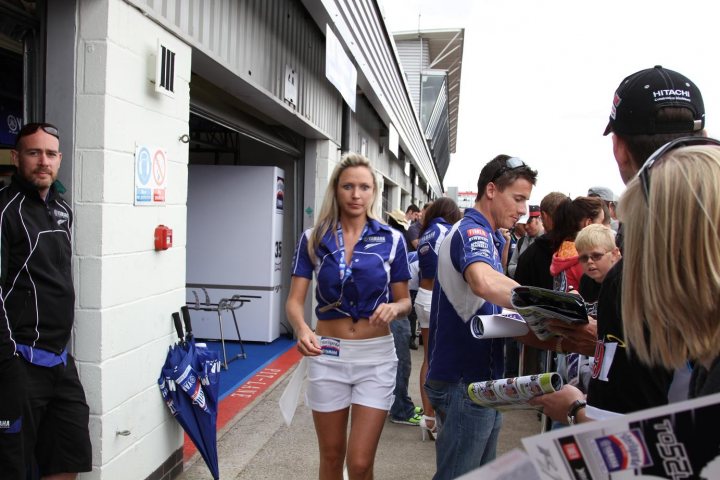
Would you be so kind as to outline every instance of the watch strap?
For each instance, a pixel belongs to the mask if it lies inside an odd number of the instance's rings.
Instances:
[[[568,411],[567,416],[568,424],[572,425],[576,424],[576,420],[577,420],[576,416],[580,409],[587,407],[587,402],[584,400],[575,400],[571,405]]]

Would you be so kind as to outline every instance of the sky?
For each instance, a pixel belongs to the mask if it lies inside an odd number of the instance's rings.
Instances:
[[[683,2],[662,0],[379,0],[390,32],[445,28],[465,28],[465,38],[462,68],[457,146],[444,181],[445,188],[456,186],[462,191],[475,191],[478,174],[485,163],[501,153],[519,157],[540,173],[530,201],[535,205],[549,192],[560,191],[574,197],[585,194],[590,186],[606,186],[619,196],[624,189],[612,152],[612,139],[603,136],[615,89],[625,77],[639,70],[659,65],[682,73],[698,85],[703,95],[706,113],[706,129],[710,136],[720,136],[720,3],[715,0],[687,0]]]

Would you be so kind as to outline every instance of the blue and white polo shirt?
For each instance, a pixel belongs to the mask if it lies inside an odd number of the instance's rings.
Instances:
[[[351,317],[354,321],[370,317],[380,303],[391,303],[390,284],[409,280],[411,276],[408,264],[406,244],[402,234],[385,224],[369,218],[365,229],[354,248],[348,271],[342,268],[344,251],[338,243],[340,230],[327,232],[315,250],[316,258],[315,265],[311,261],[307,246],[312,229],[306,230],[300,238],[293,261],[292,275],[311,279],[314,271],[317,279],[316,294],[317,303],[316,315],[319,320],[333,319],[341,317]],[[337,302],[338,306],[331,306]]]
[[[436,275],[437,267],[438,252],[441,244],[452,226],[441,217],[437,217],[432,220],[420,238],[417,249],[420,265],[420,278],[425,279],[430,278],[434,279]]]
[[[475,209],[467,208],[462,220],[454,225],[441,245],[438,254],[438,268],[434,286],[430,320],[429,362],[428,379],[450,383],[461,382],[466,383],[501,378],[504,370],[503,339],[476,340],[471,334],[468,322],[473,315],[485,315],[501,312],[500,308],[473,294],[463,275],[467,267],[476,262],[485,262],[502,274],[501,254],[505,241],[501,233],[493,230],[485,217]]]

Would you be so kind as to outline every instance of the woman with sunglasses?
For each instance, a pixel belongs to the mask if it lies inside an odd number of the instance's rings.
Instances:
[[[380,193],[371,163],[362,155],[347,153],[333,172],[315,226],[301,236],[294,258],[290,291],[285,310],[298,339],[297,348],[309,361],[306,403],[312,410],[320,451],[319,477],[325,479],[342,479],[345,462],[351,479],[372,478],[374,460],[379,440],[392,400],[398,361],[389,327],[390,322],[409,313],[411,307],[408,286],[410,276],[405,241],[401,233],[378,220],[374,209]],[[313,333],[305,318],[305,301],[314,273],[316,278],[317,326]],[[351,413],[352,419],[348,435],[348,420]]]
[[[690,385],[689,398],[720,392],[720,321],[720,237],[717,232],[720,221],[720,142],[712,139],[693,138],[676,140],[649,159],[625,192],[621,205],[621,219],[625,225],[625,253],[623,298],[634,300],[622,303],[627,339],[643,363],[663,365],[667,368],[682,368],[689,360],[695,365]]]
[[[694,365],[688,393],[689,398],[720,392],[720,321],[720,237],[716,226],[720,223],[720,141],[698,137],[687,137],[668,143],[649,158],[628,186],[620,201],[619,215],[625,230],[623,259],[622,312],[627,342],[641,362],[670,369],[684,368],[689,361]],[[542,406],[546,414],[559,421],[583,422],[604,414],[595,410],[590,417],[585,411],[584,395],[576,389],[566,386],[558,393],[540,397],[530,403]]]

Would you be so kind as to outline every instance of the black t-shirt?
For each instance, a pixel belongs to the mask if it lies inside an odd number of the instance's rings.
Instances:
[[[584,274],[583,275],[580,280],[579,291],[586,303],[592,303],[597,301],[599,296],[600,289],[602,284],[597,282],[591,278]]]
[[[622,259],[608,273],[601,286],[598,298],[598,342],[595,354],[595,361],[588,389],[588,403],[594,407],[619,413],[627,413],[668,403],[667,395],[673,376],[673,372],[660,367],[649,367],[641,363],[627,346],[625,341],[621,313]]]
[[[553,278],[550,272],[550,268],[553,253],[551,243],[546,234],[540,236],[530,245],[524,250],[518,259],[514,278],[520,285],[529,286],[534,286],[549,289],[553,289]]]
[[[699,364],[696,364],[691,377],[689,389],[689,399],[720,392],[720,356],[714,359],[709,370]]]
[[[408,251],[415,251],[416,247],[411,242],[415,240],[419,240],[421,226],[420,222],[416,221],[411,223],[408,229],[404,232]]]
[[[594,318],[597,318],[597,301],[601,287],[601,283],[597,283],[596,281],[584,274],[583,275],[580,280],[579,289],[580,294],[587,305],[589,315]]]

